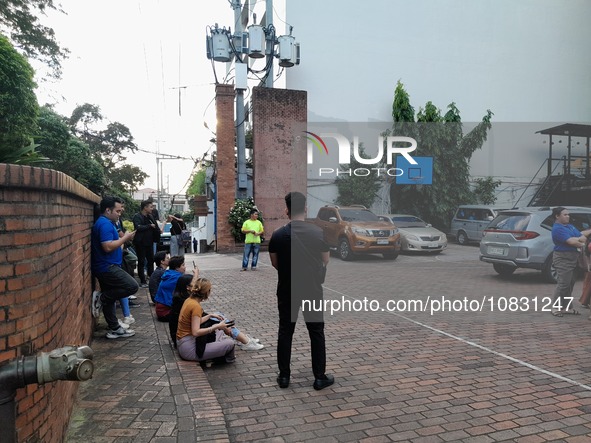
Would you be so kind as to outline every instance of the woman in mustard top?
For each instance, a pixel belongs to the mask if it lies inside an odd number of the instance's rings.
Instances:
[[[205,314],[200,304],[209,298],[212,286],[210,281],[204,278],[197,278],[187,287],[190,297],[184,302],[179,315],[177,335],[177,348],[182,360],[201,361],[224,357],[226,362],[230,363],[235,361],[234,349],[236,340],[240,343],[243,350],[259,350],[264,347],[258,340],[248,336],[236,328],[233,320],[225,320],[221,314]]]

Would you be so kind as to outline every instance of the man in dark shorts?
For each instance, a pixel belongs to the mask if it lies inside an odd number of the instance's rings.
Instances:
[[[277,382],[280,388],[288,388],[290,380],[290,367],[292,340],[299,312],[303,302],[308,302],[313,306],[322,306],[323,298],[322,282],[317,277],[319,269],[326,266],[329,261],[329,246],[324,242],[322,230],[318,227],[305,221],[306,205],[306,198],[301,192],[291,192],[285,196],[286,213],[292,222],[274,231],[269,244],[269,252],[272,265],[278,272],[277,301],[278,299],[279,321],[277,356],[279,371]],[[303,313],[310,338],[311,347],[312,367],[315,379],[313,386],[317,391],[334,384],[334,376],[325,373],[326,358],[323,310],[306,310]]]

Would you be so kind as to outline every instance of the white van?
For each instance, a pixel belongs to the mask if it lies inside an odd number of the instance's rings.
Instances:
[[[460,205],[456,211],[451,223],[451,234],[455,236],[458,243],[462,245],[466,245],[470,242],[480,242],[483,232],[491,221],[497,216],[499,212],[511,208],[486,205]]]

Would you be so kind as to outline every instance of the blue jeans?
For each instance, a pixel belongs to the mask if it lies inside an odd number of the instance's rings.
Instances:
[[[129,303],[129,297],[125,297],[121,299],[119,299],[122,311],[124,317],[129,317],[131,314]]]
[[[242,264],[242,268],[245,269],[248,267],[249,256],[252,254],[251,268],[256,268],[260,249],[260,243],[246,243],[244,249],[243,259]]]

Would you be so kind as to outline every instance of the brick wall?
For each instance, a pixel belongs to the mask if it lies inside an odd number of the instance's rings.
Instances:
[[[228,222],[230,208],[234,205],[236,194],[235,149],[234,102],[234,89],[232,85],[216,85],[216,116],[217,120],[216,137],[217,150],[216,161],[216,169],[217,179],[216,183],[217,201],[217,229],[216,248],[217,252],[227,253],[235,251],[235,240],[231,233],[231,226]]]
[[[70,177],[58,171],[24,166],[0,164],[0,365],[20,356],[26,356],[68,345],[89,345],[92,336],[93,320],[90,312],[91,286],[89,237],[93,221],[93,205],[99,198]],[[41,386],[34,384],[17,391],[17,437],[19,442],[60,442],[65,434],[78,387],[78,382],[59,381]]]
[[[307,122],[307,91],[301,91],[255,87],[253,91],[252,103],[253,115],[253,134],[254,196],[257,206],[264,214],[266,237],[269,238],[274,230],[288,222],[285,212],[284,195],[291,191],[298,191],[306,195],[307,189],[307,157],[305,133]]]

